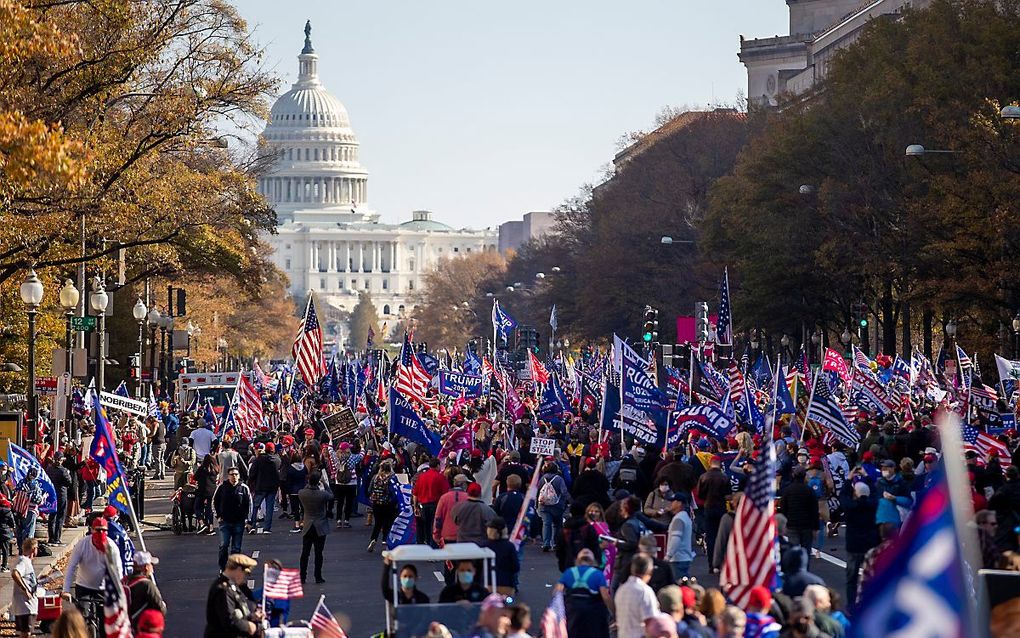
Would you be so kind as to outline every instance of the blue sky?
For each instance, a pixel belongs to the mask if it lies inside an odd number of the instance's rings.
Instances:
[[[746,75],[736,56],[740,34],[759,38],[787,32],[788,14],[783,0],[559,0],[499,2],[480,0],[238,0],[237,5],[267,51],[266,64],[282,78],[281,93],[295,80],[305,20],[311,18],[321,80],[346,106],[361,144],[361,160],[370,172],[370,204],[389,222],[408,220],[413,209],[433,210],[436,218],[455,226],[494,226],[533,210],[549,210],[577,192],[580,184],[593,180],[616,151],[617,140],[628,131],[651,128],[656,113],[666,105],[704,107],[712,103],[733,103],[746,89]]]

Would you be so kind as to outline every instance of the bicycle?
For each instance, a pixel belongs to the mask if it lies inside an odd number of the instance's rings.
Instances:
[[[174,535],[182,535],[184,528],[184,515],[181,506],[181,497],[183,492],[182,488],[178,488],[171,497],[172,507],[170,516],[171,522],[171,528]]]
[[[104,621],[103,605],[104,601],[103,596],[101,592],[91,592],[73,598],[73,602],[83,616],[86,628],[92,638],[99,638],[101,627],[103,627]]]

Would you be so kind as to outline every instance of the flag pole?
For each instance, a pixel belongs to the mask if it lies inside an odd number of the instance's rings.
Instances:
[[[268,563],[264,563],[263,586],[262,590],[261,603],[261,608],[264,618],[266,615],[266,606],[267,602],[266,587],[268,567]]]
[[[811,406],[813,402],[813,398],[818,381],[819,372],[816,371],[812,379],[812,383],[807,406],[805,412],[805,417],[801,433],[800,441],[803,442],[808,426],[808,422],[810,421],[809,414]]]
[[[974,583],[976,588],[977,570],[982,563],[976,529],[968,525],[974,516],[973,505],[970,494],[971,488],[966,468],[959,454],[952,451],[963,450],[960,419],[948,410],[938,422],[938,429],[945,453],[942,457],[946,473],[951,511],[961,554],[961,568],[964,583]],[[970,629],[964,634],[978,637],[988,636],[988,626],[980,620],[977,596],[967,596],[968,602],[967,621]]]

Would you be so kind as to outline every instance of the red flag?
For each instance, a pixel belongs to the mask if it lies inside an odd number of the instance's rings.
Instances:
[[[839,352],[828,347],[825,352],[822,369],[825,371],[832,371],[836,372],[842,382],[847,384],[850,380],[850,374],[845,360]]]

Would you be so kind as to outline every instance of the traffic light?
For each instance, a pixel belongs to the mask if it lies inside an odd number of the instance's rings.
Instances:
[[[709,311],[707,302],[696,302],[694,307],[695,323],[695,334],[697,341],[704,343],[708,341],[709,333]]]
[[[644,321],[642,339],[645,343],[652,343],[658,341],[658,317],[659,311],[651,306],[646,306],[644,310]]]

